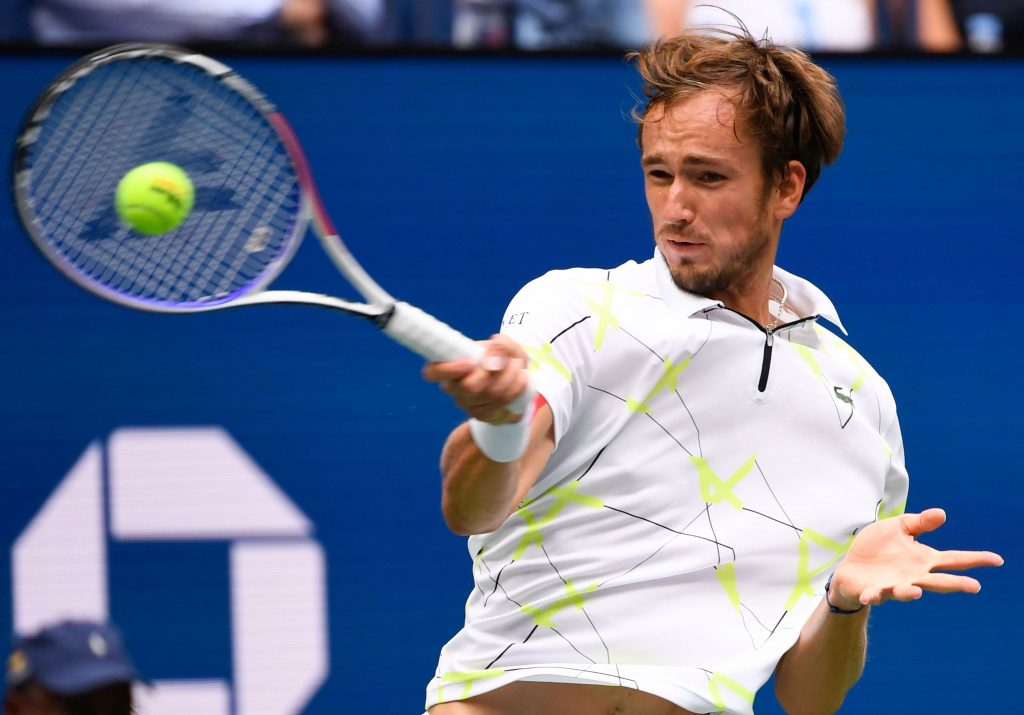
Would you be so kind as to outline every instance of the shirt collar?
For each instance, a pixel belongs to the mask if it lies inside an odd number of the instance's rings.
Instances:
[[[774,274],[787,288],[787,307],[800,318],[816,315],[827,320],[838,328],[845,336],[849,334],[843,325],[833,304],[826,294],[808,280],[786,271],[778,266],[773,266]]]
[[[835,325],[844,335],[848,334],[841,322],[834,306],[824,292],[805,279],[775,266],[774,271],[776,277],[783,282],[787,290],[787,308],[801,318],[820,316]],[[659,295],[668,303],[672,311],[689,317],[713,307],[725,307],[721,302],[682,290],[675,285],[666,262],[660,251],[656,248],[652,263]]]

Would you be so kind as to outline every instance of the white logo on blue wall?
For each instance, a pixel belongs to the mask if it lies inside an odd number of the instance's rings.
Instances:
[[[22,634],[61,618],[108,619],[107,541],[228,541],[231,601],[232,684],[218,679],[155,681],[155,688],[139,692],[146,715],[197,713],[212,715],[290,715],[299,714],[324,681],[328,672],[327,615],[324,556],[309,520],[223,428],[121,428],[110,435],[105,451],[98,441],[88,447],[15,542],[12,551],[14,626]]]

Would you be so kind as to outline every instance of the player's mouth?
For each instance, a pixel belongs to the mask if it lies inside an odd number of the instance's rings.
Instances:
[[[706,249],[707,245],[699,241],[693,241],[681,239],[668,239],[664,241],[664,250],[680,256],[689,256],[700,252]]]

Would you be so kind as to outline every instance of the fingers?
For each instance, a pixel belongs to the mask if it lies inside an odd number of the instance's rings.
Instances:
[[[962,551],[950,550],[937,553],[934,569],[953,570],[959,571],[979,567],[990,567],[1001,566],[1004,561],[1000,555],[990,551]]]
[[[937,508],[931,508],[916,514],[912,513],[908,514],[904,514],[901,518],[903,526],[907,533],[915,537],[924,533],[931,532],[943,525],[947,519],[944,510]]]
[[[442,362],[431,362],[426,364],[422,369],[421,374],[426,381],[436,383],[442,383],[461,379],[479,367],[470,359],[463,359],[461,360]]]
[[[865,605],[876,606],[891,600],[902,601],[910,601],[919,599],[923,594],[923,590],[919,585],[907,583],[866,589],[861,595],[860,602]]]
[[[452,395],[458,405],[474,418],[489,422],[500,423],[518,420],[519,413],[512,413],[510,405],[526,387],[525,362],[517,358],[508,361],[507,367],[498,372],[488,373],[482,370],[474,371],[456,385],[449,384],[448,392]]]
[[[874,606],[879,605],[892,598],[894,586],[878,587],[865,589],[861,594],[859,599],[862,604]]]
[[[950,574],[930,574],[917,580],[913,583],[904,583],[881,587],[875,587],[864,590],[860,598],[860,602],[866,605],[879,605],[889,600],[902,601],[909,601],[916,600],[922,597],[924,591],[939,593],[978,593],[981,589],[981,584],[976,579],[966,576]]]
[[[422,373],[425,380],[438,383],[443,391],[450,395],[458,407],[476,419],[497,424],[516,421],[522,416],[508,408],[518,398],[529,385],[525,370],[528,364],[527,357],[523,348],[506,336],[497,335],[484,342],[484,353],[479,363],[469,360],[430,363],[424,367]]]
[[[917,580],[916,584],[925,590],[940,593],[978,593],[981,589],[981,584],[976,579],[966,576],[950,574],[931,574],[923,578]]]

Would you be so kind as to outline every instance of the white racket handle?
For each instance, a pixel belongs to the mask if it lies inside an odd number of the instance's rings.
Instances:
[[[397,302],[387,324],[382,329],[391,338],[430,361],[449,361],[468,357],[478,361],[483,357],[483,346],[413,305],[403,302]],[[495,462],[509,462],[521,457],[529,443],[530,416],[527,411],[534,398],[534,391],[530,385],[508,408],[512,411],[524,415],[518,422],[500,425],[495,425],[474,419],[470,419],[470,430],[476,444],[485,456]]]
[[[430,361],[449,361],[464,358],[471,358],[479,362],[483,355],[484,350],[482,346],[446,324],[411,304],[399,301],[395,303],[389,320],[382,328],[384,332],[396,341]]]

